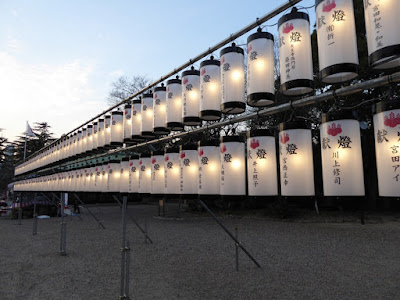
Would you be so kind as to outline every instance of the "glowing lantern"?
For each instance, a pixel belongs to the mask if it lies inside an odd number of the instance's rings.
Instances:
[[[198,142],[198,162],[199,166],[198,185],[198,195],[220,195],[220,170],[221,166],[220,161],[220,155],[219,140],[213,141]]]
[[[149,153],[145,153],[140,155],[139,164],[139,185],[138,192],[142,194],[147,194],[151,193],[151,158]]]
[[[154,138],[153,129],[153,117],[154,119],[153,110],[153,95],[150,91],[150,93],[147,93],[143,94],[142,102],[141,115],[141,136],[144,138]]]
[[[81,142],[80,151],[80,156],[83,156],[86,151],[87,139],[87,128],[82,128]],[[58,153],[58,159],[56,160],[59,160],[59,155]],[[60,152],[60,147],[59,150],[58,152]]]
[[[140,168],[139,163],[139,157],[138,155],[134,155],[130,157],[129,164],[129,193],[138,193],[139,185],[139,172]]]
[[[304,95],[302,94],[310,93],[313,89],[313,72],[309,17],[307,13],[299,12],[294,7],[290,13],[282,16],[278,21],[279,41],[280,65],[280,71],[281,89],[284,95],[291,96]]]
[[[142,122],[141,109],[141,99],[137,99],[132,101],[132,113],[131,111],[132,119],[132,127],[131,131],[132,133],[132,137],[131,135],[132,140],[137,142],[143,140],[143,137],[141,137],[141,126]]]
[[[130,174],[129,161],[129,157],[123,157],[120,163],[120,174],[121,172],[120,181],[120,193],[128,193],[129,191],[129,180]]]
[[[236,195],[240,196],[246,194],[245,153],[245,138],[238,136],[222,136],[220,143],[220,159],[221,163],[220,184],[220,191],[221,195]]]
[[[153,96],[153,110],[154,114],[153,125],[153,130],[154,134],[159,135],[167,134],[171,131],[166,127],[167,106],[166,101],[166,88],[162,83],[162,86],[158,87],[155,88]]]
[[[276,145],[274,133],[273,131],[266,129],[260,129],[256,130],[248,131],[247,148],[247,167],[248,189],[249,196],[273,196],[278,195],[277,161],[276,154]]]
[[[400,197],[400,133],[400,100],[390,100],[388,101],[379,102],[375,107],[375,114],[373,118],[374,126],[376,156],[379,194],[382,197]]]
[[[172,131],[178,131],[183,130],[182,117],[182,112],[183,108],[182,103],[182,86],[181,81],[178,77],[175,79],[171,79],[167,81],[167,103],[166,101],[167,109],[166,126]]]
[[[317,0],[316,3],[318,52],[320,76],[323,82],[328,83],[339,83],[354,79],[357,75],[359,62],[358,58],[357,43],[353,3],[353,0]]]
[[[164,152],[162,151],[154,151],[152,152],[151,161],[151,194],[153,195],[157,195],[164,194]]]
[[[211,56],[210,60],[206,60],[201,62],[200,67],[200,113],[199,115],[202,120],[209,121],[215,121],[221,119],[221,86],[220,79],[221,81],[220,68],[220,60],[214,60],[214,56]]]
[[[198,182],[198,162],[197,145],[193,144],[180,145],[179,163],[180,167],[180,193],[186,195],[192,195],[197,194]]]
[[[274,85],[275,81],[274,74],[274,39],[273,35],[267,32],[262,32],[260,28],[257,32],[249,36],[247,40],[247,103],[249,106],[260,107],[273,105],[275,100],[275,89]]]
[[[180,193],[180,177],[179,154],[179,149],[175,148],[169,148],[165,150],[164,159],[164,193],[172,195]]]
[[[232,46],[224,48],[220,51],[221,63],[220,69],[221,71],[221,111],[226,114],[238,114],[244,112],[246,107],[245,100],[245,89],[244,58],[244,50],[233,43]]]
[[[123,125],[124,123],[123,132],[124,138],[123,142],[127,144],[132,142],[131,138],[132,134],[132,106],[131,104],[127,104],[124,106]]]
[[[109,161],[107,167],[107,171],[108,175],[107,180],[107,192],[118,193],[120,192],[120,182],[121,172],[120,161],[115,159]]]
[[[360,131],[360,125],[358,121],[354,119],[351,113],[346,114],[342,112],[338,113],[323,114],[322,119],[322,123],[320,127],[322,168],[324,196],[365,196],[364,183],[363,166]]]
[[[102,167],[101,185],[101,192],[106,193],[108,190],[107,191],[108,174],[108,164],[107,162],[103,162]]]
[[[110,136],[111,146],[118,147],[122,146],[123,144],[124,135],[123,128],[124,124],[123,123],[123,112],[121,111],[113,111],[111,114],[111,134]]]
[[[105,144],[105,123],[103,118],[102,118],[98,120],[98,139],[97,150],[101,150],[104,148]]]
[[[105,118],[105,127],[104,142],[105,140],[104,148],[111,148],[110,143],[111,145],[111,117],[110,115],[106,115]]]
[[[93,148],[93,125],[89,124],[91,125],[87,125],[87,131],[86,148],[86,152],[89,153],[90,153]]]
[[[390,69],[400,67],[400,36],[397,30],[400,26],[400,21],[399,17],[400,9],[400,2],[396,0],[364,0],[365,18],[369,59],[369,64],[376,69]]]
[[[192,65],[191,70],[187,70],[182,73],[182,85],[183,83],[182,92],[183,105],[182,110],[182,121],[184,125],[191,126],[196,126],[201,124],[201,121],[199,117],[200,99],[200,70],[195,70]]]
[[[100,162],[95,165],[94,174],[94,192],[101,192],[102,184],[102,163]]]
[[[93,150],[96,150],[98,147],[98,122],[93,122]]]
[[[89,170],[89,182],[87,190],[89,192],[95,192],[95,170],[96,168],[95,163],[92,163]]]
[[[281,191],[282,196],[315,196],[314,181],[313,158],[312,143],[311,130],[307,128],[305,122],[298,122],[282,123],[278,126],[280,130],[279,135],[280,167]]]

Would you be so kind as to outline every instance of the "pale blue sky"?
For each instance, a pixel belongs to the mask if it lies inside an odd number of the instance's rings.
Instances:
[[[124,1],[120,0],[108,1],[102,0],[70,1],[30,0],[0,0],[0,94],[2,113],[0,120],[0,128],[4,128],[3,135],[11,140],[25,130],[25,122],[29,121],[32,127],[34,122],[48,121],[57,137],[79,125],[107,107],[106,99],[112,82],[121,75],[146,75],[153,80],[160,77],[273,9],[288,1],[284,0],[268,1],[254,0],[240,1],[226,0],[212,1],[208,0],[198,1]],[[315,0],[304,0],[297,6],[312,6]],[[314,8],[308,10],[313,24],[315,17]],[[239,44],[246,41],[247,35],[238,39]],[[265,24],[275,24],[279,18],[275,18]],[[274,25],[268,29],[275,34],[277,29]]]

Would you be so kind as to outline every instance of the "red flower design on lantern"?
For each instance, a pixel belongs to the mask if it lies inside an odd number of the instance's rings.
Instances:
[[[154,94],[154,99],[157,99],[157,94]]]
[[[183,84],[189,83],[188,82],[188,78],[186,76],[183,80]]]
[[[168,93],[170,89],[170,88],[168,85],[167,90]]]
[[[395,117],[395,115],[392,111],[389,115],[384,117],[384,125],[389,127],[393,128],[400,124],[400,113],[398,113]]]
[[[336,125],[335,123],[332,123],[332,126],[329,126],[328,124],[328,129],[327,131],[328,135],[335,136],[339,134],[340,133],[342,133],[341,124]]]
[[[288,142],[290,140],[289,135],[290,134],[284,133],[283,134],[281,137],[280,141],[282,144],[286,144],[286,142]]]
[[[169,156],[167,154],[164,159],[166,163],[168,160],[169,162]]]
[[[143,165],[141,164],[143,163],[141,159],[139,162],[139,165]]]
[[[201,157],[204,153],[203,149],[201,147],[198,152],[199,157]]]
[[[253,149],[255,149],[260,146],[259,140],[257,140],[253,139],[250,144],[250,147]]]
[[[323,5],[323,7],[322,11],[325,12],[329,12],[336,7],[336,5],[335,0],[332,0],[332,2],[329,0],[327,0],[327,3]]]
[[[131,162],[130,161],[129,166],[133,166],[133,162]]]
[[[201,76],[203,76],[206,72],[206,70],[204,66],[201,70]]]
[[[247,54],[251,53],[250,52],[253,48],[252,49],[252,44],[249,44],[249,45],[247,49]]]
[[[125,110],[125,115],[127,115],[128,114],[128,110]]]
[[[225,57],[223,56],[221,60],[221,64],[224,64],[225,62]]]
[[[221,145],[220,149],[221,153],[225,153],[226,151],[226,146],[225,145]]]
[[[181,160],[182,159],[185,158],[185,152],[181,152],[180,155]]]
[[[156,159],[157,158],[153,157],[151,163],[154,164],[156,163]]]
[[[293,23],[286,23],[286,24],[283,28],[283,33],[286,34],[291,32],[294,28]]]

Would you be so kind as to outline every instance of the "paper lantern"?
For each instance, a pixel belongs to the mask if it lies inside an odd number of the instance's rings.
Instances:
[[[121,111],[113,111],[111,114],[111,126],[110,145],[114,147],[121,147],[123,144],[124,135],[123,129],[124,131],[123,116],[123,112]]]
[[[282,16],[278,21],[279,41],[280,65],[280,73],[281,89],[283,94],[289,96],[296,96],[306,94],[313,91],[313,70],[311,44],[309,17],[307,13],[299,12],[294,7],[290,13]]]
[[[199,115],[202,120],[209,121],[215,121],[221,119],[221,85],[220,64],[220,60],[214,60],[214,56],[211,56],[210,60],[206,60],[201,62],[200,67],[200,113]]]
[[[89,192],[95,192],[95,176],[96,172],[95,170],[96,168],[95,163],[92,163],[89,170],[89,182],[87,190]]]
[[[154,151],[152,152],[151,161],[151,194],[154,195],[160,195],[164,194],[164,152],[162,151]]]
[[[139,162],[139,185],[138,192],[142,194],[147,194],[151,193],[151,158],[149,153],[144,153],[140,155]]]
[[[95,166],[94,175],[94,192],[101,192],[102,190],[102,171],[103,167],[102,166],[102,162],[98,162]]]
[[[139,185],[139,168],[140,170],[139,161],[139,156],[137,155],[133,155],[130,157],[129,164],[129,193],[138,193]]]
[[[115,193],[119,193],[120,191],[120,182],[121,172],[120,161],[116,159],[111,159],[108,163],[106,172],[108,173],[107,182],[107,192]]]
[[[182,86],[181,81],[178,77],[175,79],[171,79],[167,81],[167,115],[166,126],[172,131],[179,131],[184,129],[182,122],[182,112],[183,108],[182,101]]]
[[[198,182],[198,162],[197,145],[193,144],[180,145],[179,163],[180,167],[180,193],[186,195],[192,195],[197,194]]]
[[[154,138],[153,127],[153,120],[154,116],[153,111],[153,94],[151,92],[143,94],[142,102],[141,115],[141,136],[144,138]]]
[[[192,66],[191,70],[187,70],[182,73],[182,85],[183,83],[182,92],[183,105],[182,110],[182,121],[184,125],[191,126],[196,126],[201,125],[201,119],[199,118],[200,100],[200,70],[195,70]]]
[[[93,151],[97,150],[98,146],[98,122],[93,122]]]
[[[102,167],[101,185],[101,192],[103,193],[107,193],[108,191],[107,187],[108,177],[108,162],[103,162]]]
[[[369,59],[369,64],[376,69],[390,69],[400,67],[400,36],[397,30],[400,26],[400,21],[399,17],[400,11],[400,2],[396,0],[364,0],[365,18],[366,29]]]
[[[105,145],[105,122],[103,118],[99,118],[101,119],[98,119],[98,139],[97,150],[103,150]]]
[[[400,115],[400,100],[389,100],[387,101],[380,102],[374,107],[375,113],[373,119],[374,125],[375,145],[377,168],[379,196],[384,197],[400,197]]]
[[[169,148],[165,149],[164,158],[164,194],[173,195],[180,194],[180,176],[179,153],[179,149],[175,148]]]
[[[244,112],[246,108],[245,99],[245,89],[244,58],[244,50],[233,43],[232,46],[224,48],[220,51],[221,64],[220,68],[221,74],[221,111],[226,114],[238,114]]]
[[[133,142],[131,138],[132,136],[132,106],[131,104],[127,104],[124,106],[123,125],[124,123],[123,130],[124,140],[122,141],[126,144],[129,144]]]
[[[220,159],[220,154],[219,141],[217,140],[215,141],[198,141],[198,162],[199,166],[198,185],[198,195],[220,195],[220,170],[221,166]]]
[[[257,32],[249,36],[247,40],[247,105],[255,107],[261,107],[273,105],[275,100],[275,93],[274,62],[274,39],[273,35],[267,32],[262,32],[260,28]]]
[[[322,123],[320,127],[321,148],[322,168],[324,196],[365,196],[364,183],[363,166],[360,131],[360,125],[358,121],[354,119],[351,112],[341,112],[337,113],[322,114]]]
[[[123,157],[120,163],[120,174],[121,172],[120,181],[120,193],[128,193],[129,191],[129,182],[130,174],[129,161],[129,157]]]
[[[144,140],[142,136],[140,135],[141,133],[141,122],[142,124],[141,108],[142,104],[140,99],[136,99],[132,101],[132,113],[131,111],[132,119],[132,128],[131,130],[132,134],[131,139],[136,142],[142,141]]]
[[[93,149],[93,125],[91,124],[89,125],[87,125],[87,131],[86,148],[86,153],[90,153]]]
[[[153,133],[157,135],[162,135],[167,134],[171,131],[167,128],[166,127],[166,123],[167,119],[166,118],[167,114],[166,93],[166,88],[162,83],[162,86],[154,88],[153,101],[153,110],[154,114],[153,123]]]
[[[353,0],[317,0],[316,3],[318,52],[320,76],[323,82],[330,84],[343,82],[354,79],[358,76],[358,70],[359,62],[358,58],[357,41],[353,4]]]
[[[277,161],[276,154],[276,145],[274,132],[272,130],[264,129],[250,130],[247,135],[247,166],[248,192],[249,196],[273,196],[278,195]]]
[[[299,122],[281,123],[279,126],[279,141],[280,163],[280,170],[281,192],[282,196],[315,196],[313,161],[312,140],[311,131],[304,122],[298,121]]]
[[[240,136],[222,136],[220,142],[220,159],[221,163],[220,182],[220,195],[232,195],[239,196],[246,195],[246,190],[245,157],[245,138]]]
[[[110,149],[111,147],[111,117],[110,115],[106,115],[105,118],[105,128],[104,137],[105,141],[104,148],[106,149]]]

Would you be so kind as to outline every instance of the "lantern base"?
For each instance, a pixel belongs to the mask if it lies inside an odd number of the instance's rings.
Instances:
[[[391,46],[385,47],[372,53],[368,58],[370,66],[371,66],[375,69],[382,70],[387,69],[391,69],[396,68],[400,66],[400,45],[395,45]]]
[[[272,93],[253,93],[247,96],[247,103],[249,106],[256,107],[263,107],[273,105],[275,104],[275,95]]]
[[[286,82],[282,84],[281,85],[281,90],[284,95],[289,96],[298,96],[307,94],[313,91],[313,81],[308,79],[297,79],[299,80],[294,80]]]
[[[200,111],[199,116],[202,120],[207,121],[216,121],[220,120],[220,119],[222,115],[221,111],[213,110],[202,110],[204,111]]]
[[[168,128],[162,127],[154,127],[153,132],[156,135],[165,135],[170,133],[170,130]]]
[[[123,145],[123,143],[121,142],[112,142],[110,143],[111,147],[122,147]]]
[[[131,138],[125,138],[123,142],[123,143],[128,144],[135,144],[135,140],[134,142]]]
[[[323,69],[319,72],[319,77],[322,81],[322,82],[330,84],[340,83],[352,80],[358,76],[359,66],[358,64],[346,63],[341,63],[343,64],[338,64],[327,67]]]
[[[141,137],[143,138],[147,138],[152,139],[150,138],[155,138],[154,133],[151,131],[142,131],[141,133]]]
[[[198,117],[184,117],[183,116],[182,121],[185,126],[197,126],[201,125],[201,119]]]
[[[132,135],[131,138],[133,141],[138,142],[144,141],[144,138],[142,136],[138,135]]]
[[[181,195],[181,199],[185,200],[188,199],[197,199],[198,195],[199,194],[181,194],[180,197]]]
[[[243,102],[235,101],[237,102],[226,102],[221,104],[221,109],[222,113],[227,114],[239,114],[245,111],[246,107],[246,104]]]
[[[178,122],[167,122],[166,127],[172,131],[180,131],[184,129],[184,125],[182,123]]]

